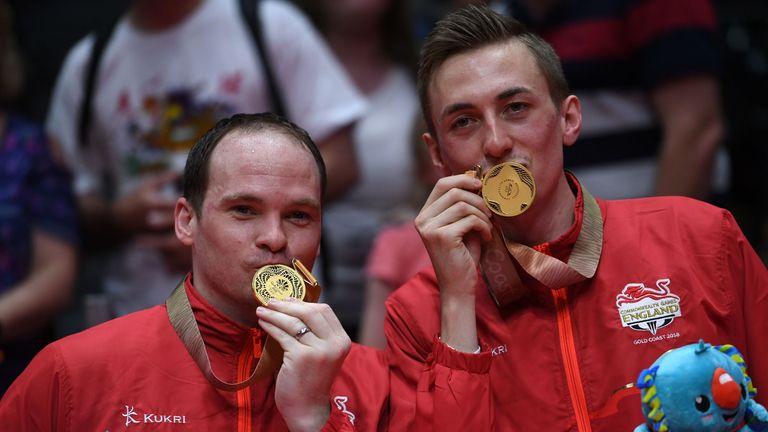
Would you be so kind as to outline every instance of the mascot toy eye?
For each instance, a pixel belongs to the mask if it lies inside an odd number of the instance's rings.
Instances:
[[[756,391],[747,372],[745,361],[741,353],[731,345],[714,346],[700,342],[669,351],[658,358],[650,368],[642,371],[636,384],[641,390],[642,410],[647,422],[635,428],[635,432],[721,431],[726,432],[768,431],[768,411],[753,399]]]

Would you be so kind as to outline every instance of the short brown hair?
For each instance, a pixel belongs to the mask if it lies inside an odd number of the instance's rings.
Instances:
[[[254,114],[237,114],[221,120],[195,143],[188,155],[183,176],[183,196],[189,201],[200,218],[202,206],[207,189],[208,183],[210,159],[214,149],[224,137],[233,132],[237,132],[254,134],[267,130],[275,131],[291,138],[298,144],[303,146],[312,154],[317,166],[321,184],[321,196],[324,196],[327,183],[326,169],[319,149],[306,131],[295,124],[273,113],[266,112]]]
[[[435,136],[435,126],[430,115],[430,102],[428,94],[429,86],[436,70],[449,58],[462,53],[498,43],[517,41],[525,45],[534,57],[537,65],[545,77],[553,103],[557,106],[571,93],[563,73],[561,62],[551,46],[540,37],[529,31],[522,23],[511,17],[501,15],[486,6],[470,5],[448,15],[438,23],[425,40],[420,53],[417,80],[417,86],[423,114],[430,132]]]

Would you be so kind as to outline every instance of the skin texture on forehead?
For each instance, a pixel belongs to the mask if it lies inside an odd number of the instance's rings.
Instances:
[[[225,135],[211,156],[210,167],[210,173],[218,171],[219,175],[238,174],[232,171],[234,167],[242,174],[248,174],[254,167],[258,167],[262,174],[272,175],[276,177],[285,177],[294,165],[300,164],[305,168],[303,176],[309,181],[316,180],[319,189],[319,173],[311,154],[303,145],[290,135],[269,125],[258,131],[235,130]],[[213,174],[209,175],[209,191]],[[288,154],[294,155],[297,157],[281,157]]]

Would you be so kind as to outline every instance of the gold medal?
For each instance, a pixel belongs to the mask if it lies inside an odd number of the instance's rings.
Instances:
[[[263,266],[255,274],[252,281],[252,286],[255,296],[262,304],[266,305],[270,299],[283,300],[292,297],[301,300],[305,297],[306,289],[304,280],[300,274],[295,270],[287,266],[279,264]]]
[[[501,216],[510,217],[519,215],[529,208],[535,197],[536,189],[532,174],[522,165],[516,162],[504,162],[490,168],[482,177],[482,185],[481,194],[487,206],[495,213]],[[473,171],[477,174],[480,167],[476,167]]]

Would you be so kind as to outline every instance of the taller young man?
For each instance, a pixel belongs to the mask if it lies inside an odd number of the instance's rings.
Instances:
[[[418,82],[423,111],[429,130],[424,136],[435,164],[444,172],[415,221],[434,267],[416,276],[389,298],[385,328],[391,365],[391,429],[446,430],[531,430],[606,431],[626,430],[643,422],[638,397],[621,399],[620,387],[635,381],[640,371],[669,349],[703,339],[714,344],[730,343],[743,350],[757,389],[768,384],[768,346],[763,340],[768,324],[762,316],[768,309],[768,273],[727,211],[691,199],[671,197],[616,201],[595,200],[563,166],[563,147],[576,144],[582,122],[579,99],[570,94],[558,59],[550,46],[513,19],[500,16],[489,9],[471,6],[446,17],[426,40],[422,50]],[[512,212],[504,206],[523,196],[525,189],[528,194]],[[481,179],[465,174],[479,164]]]

